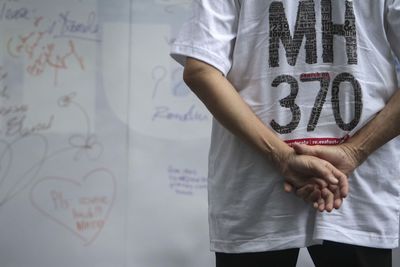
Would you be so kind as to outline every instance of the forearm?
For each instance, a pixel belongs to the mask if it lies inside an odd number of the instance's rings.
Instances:
[[[287,153],[293,153],[293,149],[281,140],[261,121],[244,101],[229,81],[216,69],[211,66],[199,61],[189,58],[185,66],[184,79],[191,89],[206,106],[213,115],[220,123],[234,134],[246,141],[274,162],[278,164]]]
[[[368,123],[353,136],[349,140],[347,144],[353,151],[360,163],[366,159],[371,154],[380,147],[396,137],[400,135],[400,88],[391,98],[384,108]]]

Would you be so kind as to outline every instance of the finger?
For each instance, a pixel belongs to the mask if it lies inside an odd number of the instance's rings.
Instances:
[[[323,212],[325,209],[325,202],[323,198],[320,198],[317,203],[317,209],[321,212]]]
[[[323,190],[322,188],[322,198],[324,199],[325,203],[325,209],[327,212],[331,212],[333,210],[334,202],[334,195],[328,188],[324,188]]]
[[[311,193],[306,200],[308,202],[314,203],[319,201],[318,200],[322,197],[321,195],[321,191],[318,187],[314,187],[314,189]]]
[[[340,186],[340,190],[339,192],[341,196],[341,198],[345,198],[348,194],[349,189],[348,178],[346,175],[334,167],[331,170],[334,175],[338,180],[339,181],[338,184]]]
[[[343,202],[344,201],[340,198],[338,198],[334,200],[334,207],[335,209],[339,209],[341,206]]]
[[[334,191],[334,209],[339,209],[341,206],[343,202],[343,200],[341,196],[340,190],[337,186],[334,186],[330,187],[330,189],[333,193]]]
[[[313,179],[309,179],[309,183],[310,182],[318,186],[319,186],[320,189],[328,187],[328,185],[327,181],[323,180],[325,179],[317,178],[311,178]]]
[[[294,143],[292,146],[292,147],[295,151],[297,154],[304,155],[314,156],[318,157],[318,153],[315,146],[313,147],[312,147],[308,145]]]
[[[348,194],[349,189],[348,178],[345,174],[340,171],[336,170],[338,169],[334,169],[332,170],[334,174],[338,179],[339,180],[340,192],[342,198],[345,198]]]
[[[317,178],[313,178],[309,180],[310,185],[309,183],[306,188],[310,189],[307,191],[307,195],[305,194],[301,197],[307,202],[312,202],[310,203],[317,202],[321,197],[321,188],[324,188],[328,186],[324,180]]]
[[[293,187],[290,183],[286,182],[284,182],[284,191],[288,193],[292,192],[293,191]]]
[[[306,201],[312,192],[313,192],[314,186],[310,184],[309,184],[302,187],[296,191],[296,195],[300,198],[301,198]]]

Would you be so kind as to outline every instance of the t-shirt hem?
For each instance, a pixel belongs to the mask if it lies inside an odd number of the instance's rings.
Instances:
[[[399,238],[395,236],[386,236],[363,233],[346,229],[345,231],[341,230],[334,230],[322,227],[316,227],[314,231],[318,232],[310,239],[305,235],[282,237],[274,237],[265,239],[233,241],[215,240],[211,240],[210,245],[210,249],[212,252],[233,253],[245,253],[271,251],[278,250],[307,247],[312,245],[321,244],[324,240],[347,244],[357,245],[358,246],[388,249],[393,249],[399,246]]]
[[[203,48],[188,45],[180,44],[175,44],[171,46],[171,50],[170,54],[173,59],[183,66],[184,66],[187,57],[195,58],[204,62],[216,68],[220,71],[226,76],[230,69],[230,67],[223,59],[209,51]]]
[[[347,230],[349,229],[343,230],[327,228],[319,226],[315,228],[316,233],[317,232],[314,236],[314,238],[322,240],[326,240],[335,242],[355,245],[360,246],[377,248],[388,249],[393,249],[399,247],[399,240],[398,236],[388,236],[371,234],[365,233],[361,233],[357,231]]]
[[[308,239],[306,235],[302,235],[298,236],[295,236],[275,238],[261,239],[246,241],[232,241],[212,240],[210,243],[210,249],[212,252],[233,253],[243,253],[260,252],[280,250],[287,249],[296,248],[300,248],[309,246],[317,244],[321,244],[322,240],[314,240]]]

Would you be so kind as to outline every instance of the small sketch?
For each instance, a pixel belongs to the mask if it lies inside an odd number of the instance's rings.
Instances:
[[[82,155],[84,155],[90,160],[94,161],[99,159],[103,152],[103,146],[98,140],[97,136],[93,134],[90,135],[85,137],[86,136],[78,135],[74,135],[69,138],[69,144],[73,147],[78,149],[76,153],[74,158],[75,160],[79,160],[80,159]]]
[[[77,149],[75,156],[75,160],[79,160],[82,155],[86,155],[87,158],[91,160],[95,160],[99,159],[103,152],[103,145],[98,139],[97,135],[93,134],[90,126],[91,124],[90,118],[84,107],[74,100],[78,94],[75,92],[70,93],[70,94],[60,97],[58,101],[58,105],[63,108],[68,108],[72,106],[79,110],[85,120],[86,133],[85,135],[79,134],[74,134],[69,137],[68,142],[70,146]]]
[[[172,72],[171,78],[173,83],[171,87],[171,95],[174,97],[186,97],[190,95],[190,91],[189,89],[184,82],[182,78],[183,74],[183,68],[181,67],[176,67]],[[162,66],[155,66],[152,71],[151,77],[154,82],[154,86],[153,90],[152,99],[155,99],[159,93],[161,89],[161,83],[166,79],[168,72],[166,67]]]
[[[86,247],[94,242],[108,221],[116,196],[116,180],[113,174],[109,170],[100,168],[92,170],[81,178],[53,177],[47,177],[42,179],[35,183],[31,190],[30,197],[33,207],[50,220],[54,222],[81,240]]]
[[[156,66],[152,71],[152,78],[155,83],[153,91],[152,98],[155,99],[160,89],[160,85],[162,81],[166,78],[167,73],[167,69],[165,67],[161,66]]]

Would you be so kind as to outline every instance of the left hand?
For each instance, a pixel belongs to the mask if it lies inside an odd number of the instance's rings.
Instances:
[[[297,154],[313,156],[323,159],[329,162],[342,172],[348,176],[359,166],[358,158],[351,146],[345,143],[337,146],[311,146],[298,144],[294,144],[293,147]],[[311,183],[295,190],[297,196],[308,202],[313,202],[315,207],[321,212],[325,210],[329,212],[333,210],[333,208],[338,209],[342,204],[343,198],[348,194],[335,185],[331,185],[326,188],[319,188],[315,183]],[[292,192],[295,187],[286,181],[284,187],[286,192]],[[348,191],[348,188],[343,189]]]

